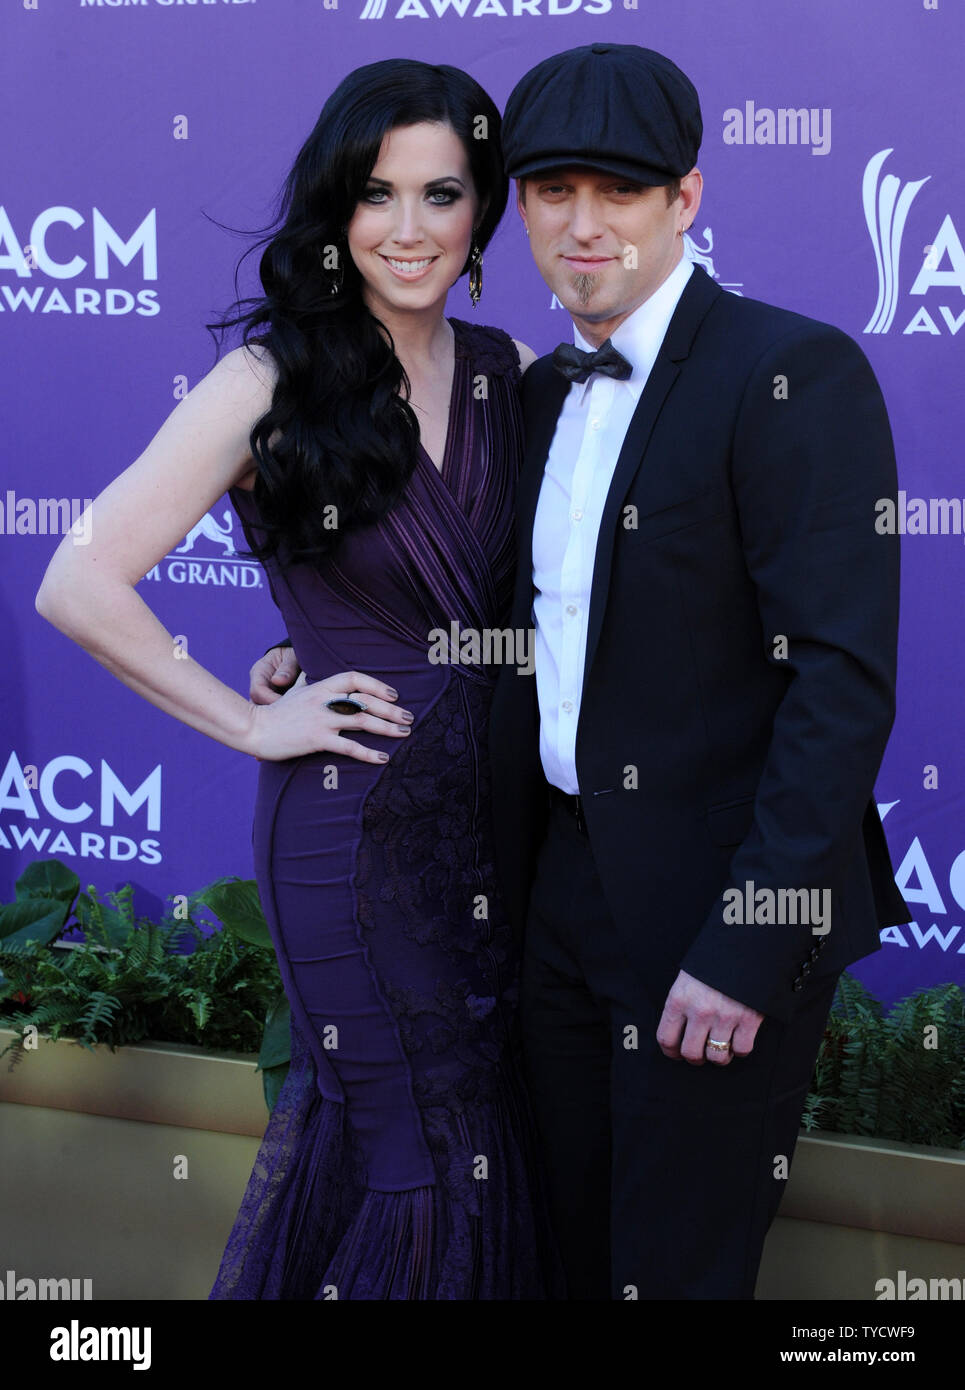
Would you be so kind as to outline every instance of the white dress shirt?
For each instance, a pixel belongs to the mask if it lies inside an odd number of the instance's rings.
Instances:
[[[583,383],[572,383],[565,398],[548,455],[534,520],[533,551],[535,670],[540,718],[540,755],[546,779],[567,793],[579,793],[575,762],[575,746],[583,683],[590,595],[598,534],[604,505],[625,434],[694,263],[684,256],[661,286],[617,327],[610,341],[632,364],[633,374],[623,382],[595,372]],[[583,350],[594,350],[574,326],[574,343]]]

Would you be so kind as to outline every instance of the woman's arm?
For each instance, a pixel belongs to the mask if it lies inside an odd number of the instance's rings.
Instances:
[[[231,487],[253,479],[255,467],[249,451],[249,431],[271,402],[274,370],[269,354],[240,348],[228,354],[179,403],[141,455],[91,503],[86,545],[69,531],[52,558],[35,600],[39,612],[139,695],[190,726],[224,744],[259,758],[285,758],[327,748],[351,750],[335,726],[396,733],[398,726],[369,715],[337,716],[326,709],[320,684],[292,691],[288,700],[257,707],[215,677],[169,633],[133,587]]]

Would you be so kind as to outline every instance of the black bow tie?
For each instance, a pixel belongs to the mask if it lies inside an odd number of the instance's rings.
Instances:
[[[612,344],[609,337],[595,352],[586,352],[569,343],[560,344],[553,352],[553,365],[569,382],[583,383],[593,371],[622,380],[629,378],[633,370],[632,365]]]

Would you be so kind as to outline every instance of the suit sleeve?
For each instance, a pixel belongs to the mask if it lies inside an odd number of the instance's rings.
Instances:
[[[791,983],[817,939],[812,923],[735,922],[736,889],[746,901],[746,888],[830,891],[830,932],[834,936],[836,896],[843,874],[861,842],[861,828],[894,719],[899,589],[899,537],[879,532],[877,502],[897,495],[896,463],[887,412],[872,369],[857,343],[835,328],[813,324],[792,331],[767,350],[750,375],[735,429],[731,475],[747,569],[756,591],[765,660],[782,668],[789,682],[774,719],[767,758],[756,793],[752,827],[732,858],[726,887],[681,964],[688,973],[761,1012],[786,1016],[792,1002]]]

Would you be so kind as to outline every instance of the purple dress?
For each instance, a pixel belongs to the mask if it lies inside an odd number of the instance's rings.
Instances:
[[[292,1011],[292,1063],[264,1137],[210,1299],[541,1299],[561,1297],[558,1266],[547,1224],[520,1059],[516,1017],[519,943],[506,918],[494,874],[487,752],[488,714],[497,668],[430,662],[430,630],[499,628],[507,623],[514,558],[514,495],[521,454],[518,357],[503,332],[453,320],[456,359],[442,473],[422,449],[403,499],[379,524],[348,533],[335,559],[312,565],[267,565],[271,588],[309,683],[354,668],[390,683],[416,718],[406,740],[361,733],[360,741],[391,754],[382,766],[327,752],[260,764],[253,836],[256,879]],[[229,493],[249,540],[259,525],[252,493],[236,488]]]

